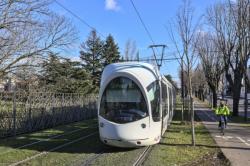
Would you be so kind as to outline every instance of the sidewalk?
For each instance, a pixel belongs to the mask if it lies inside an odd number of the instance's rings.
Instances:
[[[220,147],[225,156],[229,159],[232,165],[233,166],[245,166],[250,165],[250,129],[239,126],[239,124],[233,123],[229,123],[227,128],[225,130],[225,134],[226,135],[222,136],[218,128],[218,125],[217,118],[211,110],[211,109],[207,108],[201,103],[197,103],[197,100],[195,103],[195,111],[196,113],[202,121],[205,126],[209,131],[219,147]]]

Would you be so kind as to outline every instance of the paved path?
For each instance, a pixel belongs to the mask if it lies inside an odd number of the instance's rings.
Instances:
[[[228,126],[225,130],[225,134],[226,135],[222,136],[218,127],[217,117],[214,114],[210,109],[205,107],[201,104],[196,102],[195,105],[195,110],[197,115],[199,116],[203,123],[209,131],[219,147],[220,147],[225,156],[229,159],[232,165],[233,166],[250,166],[250,129],[248,128],[240,127],[239,124],[231,123],[230,122]]]

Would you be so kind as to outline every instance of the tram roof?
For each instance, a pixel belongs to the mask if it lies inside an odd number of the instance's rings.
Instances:
[[[105,68],[102,75],[102,82],[109,78],[110,77],[115,73],[127,73],[131,74],[137,78],[144,86],[148,86],[151,83],[159,78],[161,78],[160,74],[156,66],[153,66],[152,64],[141,62],[121,62],[117,63],[113,63],[105,67]]]

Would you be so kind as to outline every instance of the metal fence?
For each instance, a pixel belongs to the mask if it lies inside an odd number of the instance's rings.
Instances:
[[[0,92],[0,138],[11,136],[15,136],[17,134],[30,132],[53,127],[59,125],[82,120],[87,119],[93,118],[97,116],[97,95],[86,95],[75,93],[53,93],[37,92],[33,93],[19,92]]]

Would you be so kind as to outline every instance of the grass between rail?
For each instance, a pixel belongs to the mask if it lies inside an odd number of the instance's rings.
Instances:
[[[208,132],[200,122],[196,123],[196,139],[197,147],[191,147],[191,141],[190,124],[185,124],[180,122],[180,112],[177,111],[173,120],[173,121],[160,144],[156,145],[144,165],[214,165],[228,165],[227,161],[223,156]],[[97,130],[94,126],[98,125],[96,120],[89,120],[87,121],[79,122],[61,126],[54,128],[28,134],[21,135],[15,138],[0,139],[0,166],[7,165],[20,161],[56,147],[78,139]],[[85,161],[102,151],[105,146],[100,142],[98,134],[96,134],[84,140],[79,141],[44,155],[40,156],[29,161],[19,165],[55,165],[83,165]],[[143,148],[135,149],[127,149],[113,148],[106,152],[98,159],[91,163],[91,165],[133,165],[134,161],[143,150]],[[20,148],[17,147],[33,143],[38,141],[42,141],[33,145]],[[55,138],[50,137],[59,136]]]
[[[191,127],[189,123],[181,123],[180,118],[180,111],[176,111],[175,115],[172,122],[167,131],[164,135],[160,143],[155,146],[147,160],[145,161],[144,165],[186,165],[230,165],[226,158],[225,158],[206,128],[205,128],[203,124],[197,121],[195,125],[196,137],[196,145],[194,148],[191,144]]]
[[[21,161],[40,153],[44,152],[82,137],[94,132],[97,132],[97,120],[87,120],[80,122],[74,123],[67,125],[59,126],[55,128],[40,131],[29,134],[24,134],[19,136],[15,138],[0,139],[0,166],[13,164],[19,161]],[[19,165],[70,165],[69,163],[75,160],[78,154],[84,152],[90,155],[91,151],[87,149],[88,146],[94,144],[92,149],[94,152],[94,147],[98,149],[97,138],[98,140],[97,134],[89,138],[89,139],[77,142],[68,146],[54,151],[47,154],[24,163]]]
[[[143,148],[133,149],[113,148],[105,146],[104,144],[100,142],[96,127],[98,122],[95,120],[87,120],[85,121],[79,122],[61,126],[54,128],[28,134],[24,134],[17,137],[16,138],[0,139],[0,166],[5,166],[13,164],[29,166],[43,166],[47,165],[60,166],[64,166],[73,165],[71,166],[85,165],[87,161],[94,157],[105,149],[104,153],[97,159],[90,164],[93,165],[103,166],[110,165],[115,165],[122,166],[133,165],[138,156],[143,150]],[[95,132],[97,133],[91,136],[86,139],[74,142],[76,140],[92,133]],[[52,151],[50,150],[62,146],[62,148]],[[63,145],[70,143],[69,145],[63,146]],[[28,161],[21,162],[25,160]],[[46,152],[46,154],[42,153]],[[34,156],[38,156],[34,158]]]

